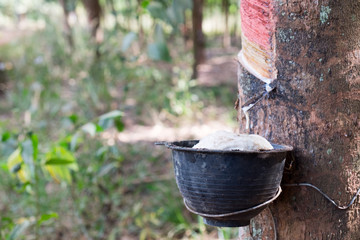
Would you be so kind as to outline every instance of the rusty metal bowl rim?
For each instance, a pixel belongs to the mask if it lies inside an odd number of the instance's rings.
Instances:
[[[222,218],[237,215],[250,212],[258,209],[264,207],[272,202],[277,199],[280,195],[282,191],[281,187],[279,185],[276,195],[272,198],[260,204],[250,208],[237,211],[229,213],[223,214],[207,214],[198,212],[190,208],[187,203],[185,198],[183,199],[184,203],[184,204],[189,211],[200,216],[207,218]]]
[[[165,142],[167,141],[161,142],[157,142],[154,144],[159,145],[163,145],[168,148],[172,150],[185,151],[190,152],[203,153],[207,153],[211,154],[212,153],[216,154],[216,153],[220,154],[227,153],[237,154],[238,153],[243,153],[247,154],[250,153],[257,153],[255,154],[262,153],[267,153],[286,152],[290,152],[294,149],[292,148],[294,147],[286,145],[282,145],[271,143],[271,145],[275,147],[274,149],[270,150],[248,150],[250,151],[244,150],[224,150],[204,149],[200,148],[184,147],[177,145],[178,143],[191,142],[195,143],[194,145],[198,142],[200,141],[198,140],[182,140],[184,141]]]

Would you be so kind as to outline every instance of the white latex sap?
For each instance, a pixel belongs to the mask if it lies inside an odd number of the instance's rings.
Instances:
[[[192,147],[194,148],[202,149],[225,150],[232,150],[251,151],[266,150],[270,150],[274,148],[266,139],[261,136],[253,134],[247,135],[249,134],[237,134],[225,131],[218,131],[207,136],[200,140],[198,144]]]

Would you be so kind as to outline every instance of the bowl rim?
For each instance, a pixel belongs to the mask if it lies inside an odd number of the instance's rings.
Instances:
[[[157,145],[164,145],[168,148],[172,150],[200,153],[222,153],[220,154],[227,153],[234,153],[232,154],[243,153],[247,154],[250,153],[257,153],[255,154],[264,153],[280,153],[289,152],[293,151],[293,147],[288,145],[283,145],[277,144],[270,142],[271,146],[275,147],[277,147],[271,150],[225,150],[207,149],[201,148],[183,147],[176,144],[187,142],[194,142],[194,146],[198,141],[199,143],[199,140],[181,140],[183,141],[166,142],[162,142]]]

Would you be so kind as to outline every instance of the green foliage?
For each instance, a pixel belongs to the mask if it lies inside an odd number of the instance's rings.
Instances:
[[[39,189],[41,185],[38,181],[50,181],[44,177],[49,174],[54,181],[58,183],[62,183],[72,184],[72,173],[79,170],[78,164],[73,152],[68,149],[69,145],[66,140],[61,140],[54,145],[46,152],[39,152],[39,143],[37,135],[31,132],[24,134],[17,134],[13,136],[18,138],[18,147],[7,159],[7,167],[3,169],[17,177],[19,182],[30,195],[35,197],[35,201],[36,215],[31,218],[36,218],[37,224],[35,225],[38,229],[43,223],[60,216],[56,212],[42,213],[39,207],[40,202]],[[78,134],[82,131],[94,137],[96,132],[101,132],[114,126],[118,129],[123,115],[121,111],[115,110],[100,116],[93,121],[98,123],[89,122],[81,126],[74,134]],[[24,219],[18,224],[14,224],[11,218],[1,218],[1,226],[4,225],[4,229],[9,229],[9,233],[4,235],[1,231],[0,233],[10,239],[18,239],[25,230],[30,227],[33,220]],[[102,166],[97,177],[103,177],[114,168],[118,167],[118,164],[113,163]],[[10,132],[3,133],[2,142],[6,142],[13,138]],[[76,123],[77,115],[72,115],[68,118]],[[102,151],[97,155],[103,157],[107,150],[98,149]]]
[[[172,60],[168,49],[167,42],[162,26],[159,23],[170,25],[173,33],[178,32],[180,25],[184,23],[184,19],[185,11],[192,8],[192,0],[179,0],[167,1],[153,0],[142,4],[142,7],[146,9],[154,20],[158,22],[155,26],[153,34],[154,42],[149,44],[147,52],[150,59],[155,60],[160,60],[168,62]]]
[[[161,60],[169,62],[171,59],[168,48],[167,47],[165,43],[157,42],[148,45],[148,54],[151,60]]]
[[[40,225],[45,222],[55,218],[57,218],[60,216],[57,213],[53,212],[45,214],[43,214],[41,215],[39,220],[38,220],[37,224]]]
[[[124,36],[122,43],[121,50],[124,52],[126,52],[134,41],[136,40],[137,36],[137,34],[133,32],[130,32]]]
[[[180,24],[184,23],[184,12],[187,10],[192,8],[192,1],[190,0],[180,0],[166,1],[154,0],[147,4],[145,4],[146,8],[154,19],[158,19],[169,24],[176,30]]]
[[[218,234],[219,238],[223,240],[227,240],[236,239],[238,236],[239,229],[237,228],[219,228],[218,230]]]
[[[20,181],[24,183],[26,183],[30,181],[30,175],[29,170],[27,164],[26,166],[21,155],[21,150],[22,149],[18,148],[10,155],[7,161],[7,167],[12,174],[17,176]]]
[[[31,222],[30,221],[25,219],[20,223],[15,226],[11,232],[7,237],[6,239],[9,240],[14,240],[19,239],[19,238],[24,232],[31,224]]]
[[[151,143],[124,144],[118,141],[116,136],[127,129],[127,124],[150,124],[159,119],[170,125],[178,125],[186,119],[197,119],[208,106],[223,105],[233,105],[233,88],[226,86],[204,87],[191,77],[192,52],[184,46],[179,30],[185,22],[184,18],[192,7],[192,0],[143,0],[138,6],[135,0],[113,1],[118,26],[108,27],[109,1],[101,1],[104,11],[104,42],[98,45],[100,57],[95,59],[95,45],[86,29],[82,6],[74,1],[68,9],[77,11],[79,20],[72,25],[74,44],[72,49],[66,42],[60,22],[62,11],[57,1],[47,1],[37,0],[23,17],[29,27],[20,38],[0,47],[1,60],[7,64],[7,75],[10,80],[6,94],[0,102],[0,239],[50,239],[60,235],[65,239],[87,238],[92,239],[118,239],[125,237],[140,239],[172,239],[181,238],[196,239],[214,229],[205,226],[202,221],[186,212],[174,180],[168,152],[153,147]],[[14,17],[15,5],[14,1],[6,1],[5,8],[0,14],[0,20]],[[139,32],[139,24],[143,29],[143,33]]]
[[[76,160],[72,153],[65,148],[61,146],[54,146],[50,151],[46,153],[44,166],[54,180],[58,182],[64,181],[70,184],[72,180],[71,175],[71,171],[78,171],[78,166],[76,162]]]

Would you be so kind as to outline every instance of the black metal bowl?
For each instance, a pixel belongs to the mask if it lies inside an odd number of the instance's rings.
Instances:
[[[282,178],[285,159],[288,152],[292,151],[293,147],[273,144],[274,149],[265,151],[244,151],[234,150],[228,151],[201,149],[194,149],[192,148],[199,140],[192,140],[188,141],[183,141],[167,143],[162,143],[172,150],[172,156],[176,180],[178,187],[183,197],[186,207],[192,212],[204,217],[204,221],[206,224],[224,227],[235,227],[248,225],[251,218],[255,216],[259,213],[271,202],[279,196],[281,191],[280,184]]]

